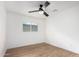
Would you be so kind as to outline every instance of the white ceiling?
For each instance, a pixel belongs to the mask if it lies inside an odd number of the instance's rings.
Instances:
[[[47,18],[43,14],[39,14],[38,12],[35,12],[35,13],[28,13],[28,11],[31,11],[36,9],[37,10],[38,9],[40,4],[44,4],[45,1],[8,1],[4,3],[6,4],[6,7],[8,11],[13,11],[13,12],[21,13],[21,14],[29,15],[29,16],[34,16],[35,17]],[[57,13],[59,13],[62,12],[64,10],[68,9],[68,8],[79,5],[79,1],[49,1],[51,3],[50,6],[49,6],[46,8],[47,13],[51,16],[51,15],[54,15],[54,13],[58,14]],[[56,10],[55,10],[56,9]],[[56,11],[56,12],[55,12]]]

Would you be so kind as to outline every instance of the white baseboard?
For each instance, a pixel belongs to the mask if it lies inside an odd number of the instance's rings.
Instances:
[[[22,45],[10,48],[7,48],[7,50],[10,49],[21,47],[26,46],[37,44],[39,44],[44,42],[46,41],[41,41],[43,42],[39,42],[27,44]]]
[[[52,42],[47,41],[46,43],[51,45],[54,46],[61,48],[74,53],[79,54],[79,52],[77,51],[75,51],[71,49],[64,48],[52,43]]]

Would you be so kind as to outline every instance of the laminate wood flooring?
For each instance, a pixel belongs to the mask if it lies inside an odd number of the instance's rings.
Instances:
[[[5,55],[5,57],[79,57],[79,54],[76,54],[72,52],[65,50],[64,49],[53,46],[46,43],[42,43],[38,44],[32,45],[20,47],[11,49],[8,49]]]

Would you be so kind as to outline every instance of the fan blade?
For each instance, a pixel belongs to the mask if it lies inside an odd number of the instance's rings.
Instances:
[[[33,11],[29,11],[29,13],[35,12],[39,12],[39,10],[35,10]]]
[[[47,1],[45,3],[45,7],[46,7],[51,4]]]
[[[44,15],[48,17],[49,16],[44,10]]]

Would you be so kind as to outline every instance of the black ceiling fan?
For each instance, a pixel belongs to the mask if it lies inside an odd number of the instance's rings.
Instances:
[[[41,4],[40,5],[40,6],[38,10],[30,11],[28,12],[30,13],[43,11],[43,14],[47,17],[49,16],[46,11],[45,13],[45,10],[43,10],[43,6],[45,6],[45,8],[49,5],[51,4],[47,1],[43,4],[45,5]]]

